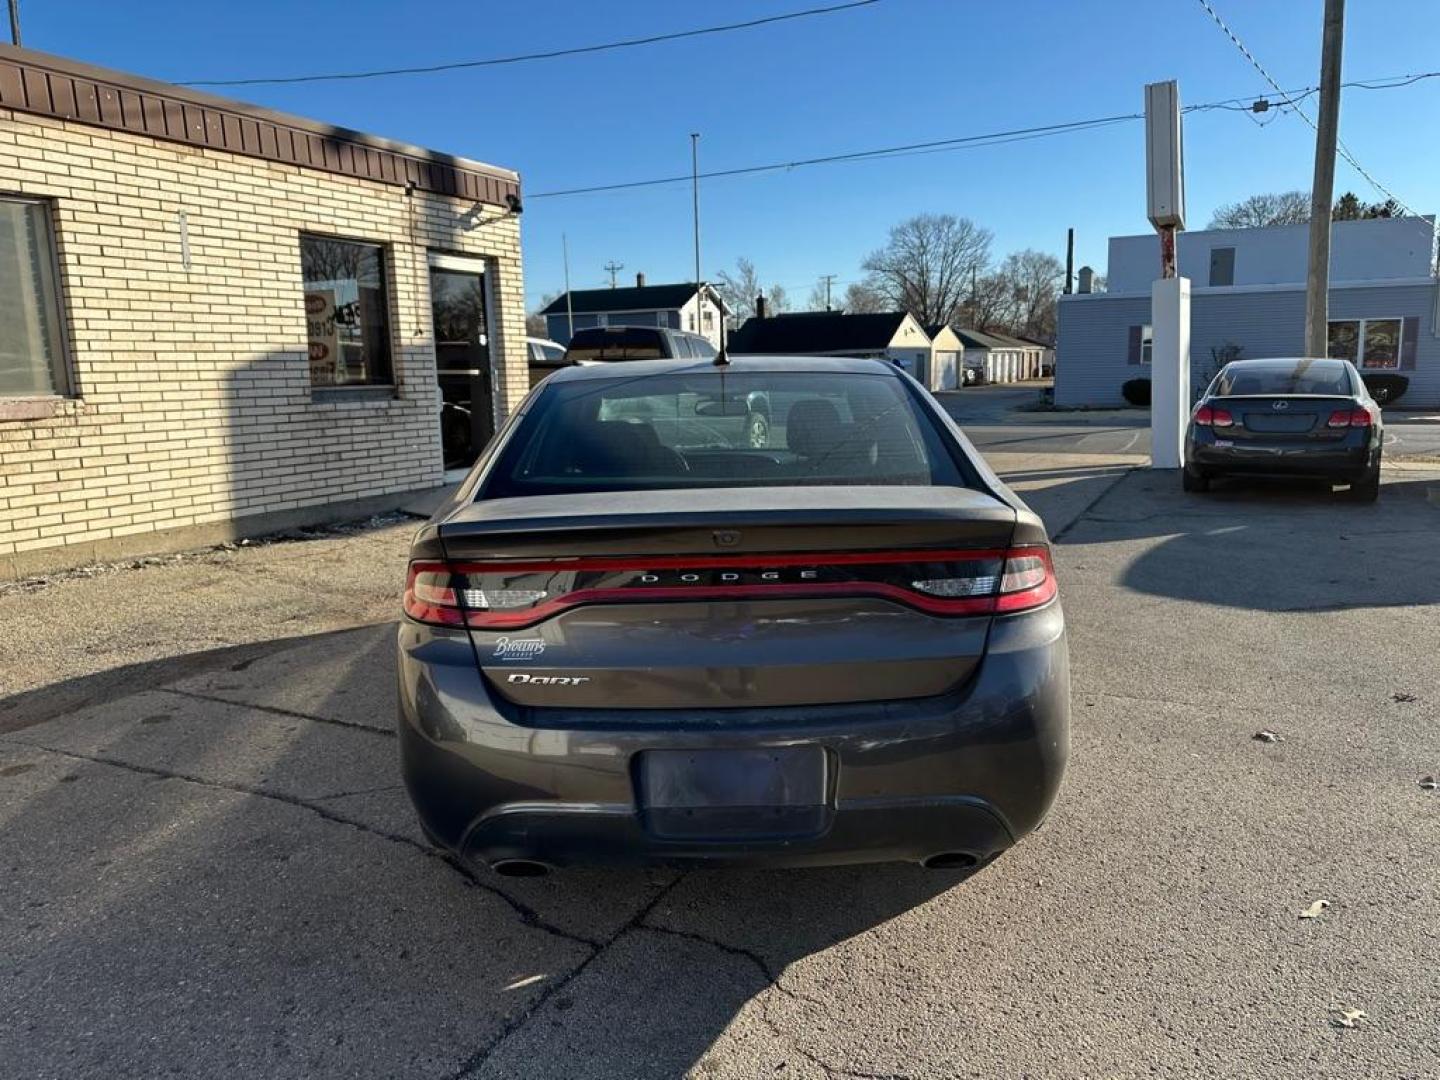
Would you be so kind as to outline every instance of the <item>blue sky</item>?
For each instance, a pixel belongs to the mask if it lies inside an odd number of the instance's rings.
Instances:
[[[688,173],[690,131],[701,131],[701,168],[719,169],[1139,111],[1144,82],[1177,77],[1186,104],[1260,93],[1268,87],[1194,0],[883,0],[868,8],[737,32],[596,55],[432,75],[214,91],[339,124],[515,168],[529,196],[553,189]],[[1077,261],[1103,269],[1108,235],[1145,231],[1141,123],[981,148],[711,181],[702,188],[703,269],[709,275],[744,255],[802,302],[819,274],[836,274],[842,289],[894,222],[925,210],[967,216],[995,232],[995,254],[1031,246],[1062,255],[1066,226],[1077,229]],[[232,78],[425,64],[559,48],[753,18],[815,6],[822,0],[731,0],[726,4],[685,5],[662,0],[382,3],[373,0],[195,3],[36,0],[22,5],[27,46],[164,79]],[[574,286],[604,285],[603,265],[612,259],[656,282],[693,276],[689,185],[528,201],[522,225],[529,302],[561,285],[561,235],[568,235]],[[1215,205],[1258,191],[1309,187],[1314,134],[1298,116],[1281,114],[1262,127],[1241,112],[1214,111],[1185,120],[1191,227],[1203,227]],[[1345,92],[1340,133],[1361,163],[1419,213],[1439,210],[1440,142],[1432,136],[1440,105],[1440,78],[1398,90]],[[1440,4],[1430,0],[1352,0],[1346,30],[1346,79],[1440,70]],[[1212,0],[1213,5],[1284,88],[1317,83],[1322,0]],[[1342,160],[1336,184],[1368,199],[1380,197]]]

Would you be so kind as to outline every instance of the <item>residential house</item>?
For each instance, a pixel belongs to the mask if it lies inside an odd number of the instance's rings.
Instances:
[[[728,316],[730,311],[717,291],[708,284],[698,288],[695,283],[648,285],[642,272],[633,287],[573,290],[558,297],[539,313],[545,317],[549,338],[567,344],[574,330],[599,326],[660,326],[702,334],[718,349],[721,341],[722,313]]]
[[[929,325],[924,328],[932,343],[932,354],[927,383],[928,388],[934,391],[959,389],[963,383],[963,343],[951,327],[944,323]]]
[[[511,171],[27,49],[0,45],[0,578],[79,563],[196,546],[275,529],[393,509],[414,490],[443,484],[445,445],[442,424],[473,453],[528,390],[516,175]]]
[[[1410,379],[1403,406],[1440,407],[1440,345],[1436,317],[1440,290],[1435,271],[1435,219],[1428,216],[1336,222],[1332,228],[1329,303],[1329,354],[1350,359],[1364,372],[1395,372]],[[1191,373],[1197,395],[1220,364],[1230,358],[1303,356],[1308,224],[1234,230],[1211,230],[1181,233],[1177,248],[1180,275],[1191,279]],[[1063,405],[1109,405],[1122,403],[1121,386],[1130,379],[1148,376],[1151,359],[1150,289],[1160,267],[1158,238],[1153,234],[1110,238],[1107,292],[1063,295],[1058,308],[1056,403]]]
[[[924,383],[930,375],[931,340],[916,319],[904,312],[849,314],[836,311],[769,314],[762,312],[748,320],[730,337],[729,350],[733,353],[887,358]]]

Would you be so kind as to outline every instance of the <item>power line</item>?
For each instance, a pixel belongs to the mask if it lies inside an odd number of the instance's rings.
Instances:
[[[1272,88],[1283,97],[1286,93],[1258,60],[1224,21],[1208,0],[1197,1],[1223,33],[1227,36],[1245,58],[1261,75]],[[1397,204],[1404,214],[1414,217],[1414,212],[1397,196],[1382,184],[1361,165],[1341,139],[1337,139],[1337,147],[1340,154],[1371,186]],[[1313,130],[1318,130],[1316,123],[1297,103],[1290,106]]]
[[[1143,119],[1143,113],[1137,112],[1047,125],[836,154],[796,160],[768,163],[699,173],[700,180],[790,170],[803,167],[938,153],[1000,145],[1087,130]],[[530,193],[526,193],[527,200],[611,192],[691,182],[690,174]],[[1371,77],[1368,81],[1353,81],[1343,85],[1370,90],[1380,90],[1408,86],[1423,80],[1440,78],[1440,71],[1404,75]],[[1186,105],[1182,112],[1189,113],[1221,110],[1253,113],[1257,102],[1266,100],[1252,97],[1232,97],[1211,102]],[[1287,91],[1276,87],[1281,100],[1268,103],[1272,107],[1283,107],[1312,96],[1319,88],[1305,87]]]
[[[698,173],[701,180],[792,169],[816,165],[898,156],[906,154],[999,143],[1086,129],[1143,118],[1141,112],[1106,117],[895,146]],[[527,200],[577,195],[656,186],[691,181],[690,174],[526,194]]]
[[[517,55],[421,66],[367,71],[218,80],[212,79],[181,81],[179,85],[198,86],[234,86],[366,79],[505,65],[617,50],[700,36],[724,33],[810,17],[834,14],[879,3],[882,0],[850,0],[844,3],[769,16],[738,22],[605,43]]]

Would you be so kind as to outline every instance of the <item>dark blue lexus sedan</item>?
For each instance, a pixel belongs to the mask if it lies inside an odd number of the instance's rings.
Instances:
[[[1196,407],[1187,430],[1183,483],[1186,492],[1206,491],[1213,477],[1226,474],[1311,476],[1347,485],[1353,499],[1371,503],[1378,497],[1383,439],[1381,412],[1352,364],[1345,359],[1246,359],[1229,363],[1218,373]]]

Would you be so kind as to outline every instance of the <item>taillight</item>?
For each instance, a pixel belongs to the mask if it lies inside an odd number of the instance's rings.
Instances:
[[[1208,405],[1202,405],[1194,412],[1193,421],[1196,426],[1230,427],[1234,424],[1233,416],[1228,410]]]
[[[1012,549],[1008,554],[996,604],[997,612],[1013,612],[1039,606],[1049,601],[1056,595],[1057,585],[1048,547],[1028,549]]]
[[[1363,428],[1371,426],[1373,418],[1368,408],[1361,407],[1359,408],[1337,410],[1333,411],[1327,423],[1327,427],[1334,428],[1358,427]]]
[[[1038,545],[999,550],[965,550],[688,557],[582,558],[541,562],[457,562],[417,561],[410,565],[403,610],[411,619],[436,625],[500,629],[527,626],[571,607],[600,603],[767,599],[798,597],[876,596],[941,616],[1010,613],[1046,604],[1056,595],[1056,583],[1048,547]]]

